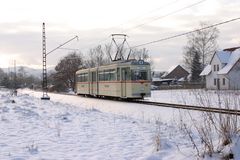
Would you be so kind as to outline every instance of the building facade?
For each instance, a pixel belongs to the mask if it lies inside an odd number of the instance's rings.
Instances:
[[[240,89],[240,47],[234,47],[236,48],[231,48],[225,49],[222,51],[216,52],[213,56],[211,60],[209,65],[204,68],[200,75],[205,76],[206,82],[206,88],[209,89],[232,89],[230,90]]]

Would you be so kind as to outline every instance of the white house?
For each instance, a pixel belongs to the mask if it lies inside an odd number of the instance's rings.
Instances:
[[[222,51],[216,52],[213,56],[211,60],[209,65],[207,65],[201,73],[200,75],[206,77],[206,88],[209,89],[232,89],[230,90],[240,89],[240,47],[234,47],[236,48],[231,48],[225,49]]]

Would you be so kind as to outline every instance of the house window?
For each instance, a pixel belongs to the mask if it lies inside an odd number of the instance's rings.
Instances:
[[[219,65],[217,65],[217,71],[219,71]]]
[[[214,65],[214,71],[216,71],[216,65]]]
[[[223,78],[223,83],[221,84],[225,85],[225,78]]]
[[[216,85],[216,81],[218,80],[214,78],[214,85]]]

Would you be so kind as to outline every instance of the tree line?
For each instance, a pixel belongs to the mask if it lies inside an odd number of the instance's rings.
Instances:
[[[191,75],[191,81],[195,82],[199,82],[204,80],[204,79],[200,77],[200,74],[206,65],[210,63],[210,59],[217,50],[218,50],[217,39],[219,36],[219,31],[216,27],[212,27],[204,30],[198,30],[195,32],[193,32],[187,36],[187,44],[184,46],[183,51],[183,63],[186,68],[190,71]],[[208,23],[204,22],[200,22],[200,28],[204,28],[204,27],[208,26]]]
[[[52,91],[56,91],[58,92],[70,90],[74,91],[75,85],[75,74],[77,70],[82,69],[95,67],[111,63],[110,53],[113,51],[110,45],[106,45],[103,47],[99,45],[91,49],[90,48],[85,57],[80,51],[73,51],[68,53],[65,57],[61,58],[55,67],[54,71],[48,72],[48,88]],[[32,88],[41,89],[42,85],[42,77],[36,77],[25,71],[24,67],[19,67],[16,72],[10,71],[6,74],[0,67],[0,86],[3,86],[7,88],[26,88],[24,87]],[[135,49],[131,51],[131,55],[130,59],[142,59],[150,62],[151,60],[147,49],[143,48],[144,49]],[[127,48],[121,54],[126,57],[127,53]]]
[[[53,91],[65,91],[70,89],[74,92],[75,84],[75,74],[77,70],[87,68],[95,67],[111,63],[111,53],[115,53],[114,52],[110,45],[105,45],[103,46],[99,45],[95,47],[90,49],[85,56],[79,51],[72,51],[66,56],[59,60],[58,64],[55,67],[55,71],[48,74],[48,80],[49,88]],[[188,35],[187,38],[187,44],[183,48],[183,63],[185,67],[190,71],[191,75],[191,81],[195,82],[199,82],[202,80],[199,75],[204,68],[209,62],[211,57],[218,48],[217,44],[217,40],[219,33],[218,29],[215,27],[203,30],[199,30]],[[14,79],[15,74],[14,72],[4,73],[2,69],[0,69],[0,85],[9,88],[18,87],[26,87],[35,88],[33,87],[41,88],[41,77],[39,78],[35,77],[31,75],[27,74],[23,67],[20,67]],[[151,59],[148,51],[145,47],[141,49],[135,49],[131,50],[131,55],[130,59],[142,59],[151,63],[153,63]],[[128,52],[126,48],[124,48],[119,56],[122,57],[127,56]],[[207,23],[200,22],[200,28],[207,26]]]
[[[11,89],[18,88],[25,88],[23,87],[33,88],[41,85],[41,78],[39,77],[37,77],[27,73],[25,69],[21,66],[16,70],[16,74],[14,71],[10,71],[7,73],[5,73],[0,67],[0,86],[8,88],[13,88]]]

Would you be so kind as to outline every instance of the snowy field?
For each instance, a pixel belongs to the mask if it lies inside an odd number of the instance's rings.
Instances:
[[[50,94],[52,101],[41,101],[38,96],[39,92],[33,92],[28,90],[24,90],[16,97],[10,97],[8,91],[0,91],[0,133],[1,137],[0,142],[0,159],[22,160],[33,159],[56,160],[67,159],[71,160],[98,159],[120,159],[186,159],[186,155],[179,152],[176,142],[180,146],[188,153],[187,157],[192,157],[186,144],[188,143],[175,127],[168,123],[159,122],[158,124],[151,122],[145,122],[143,115],[137,118],[129,116],[126,109],[126,114],[116,114],[101,111],[94,107],[101,103],[109,102],[100,100],[94,104],[90,105],[90,99],[87,103],[91,106],[86,106],[86,104],[78,100],[84,101],[86,98],[67,96],[62,96],[55,94]],[[155,153],[154,137],[158,134],[161,134],[161,152]],[[114,108],[116,103],[110,101],[107,105],[111,104]],[[161,129],[159,133],[156,131],[160,125]],[[121,106],[125,106],[128,104],[122,103]],[[115,106],[120,106],[120,103]]]
[[[61,160],[65,159],[72,160],[92,160],[123,160],[141,159],[152,160],[186,160],[197,159],[196,154],[188,137],[183,135],[179,130],[178,122],[180,117],[180,111],[177,109],[149,106],[124,102],[81,97],[77,96],[49,93],[51,101],[45,101],[39,100],[43,93],[25,89],[20,91],[17,97],[13,97],[9,95],[9,91],[4,90],[0,90],[0,133],[1,137],[0,142],[0,159],[21,160],[30,160],[34,159],[39,160]],[[186,103],[199,104],[196,96],[197,92],[178,90],[171,90],[167,91],[152,91],[152,97],[147,99],[161,102]],[[157,137],[160,137],[160,151],[156,152],[156,147]],[[191,113],[196,119],[202,115],[197,111],[191,111]],[[214,92],[209,92],[213,97],[218,98]],[[196,143],[200,143],[196,136]],[[187,116],[184,116],[183,119],[187,120]],[[239,96],[236,92],[233,95]],[[15,103],[12,103],[14,99]]]
[[[152,91],[151,96],[151,97],[145,99],[149,101],[164,102],[169,103],[184,104],[195,105],[199,106],[212,107],[220,108],[219,107],[225,108],[226,105],[230,108],[235,109],[237,105],[233,102],[235,101],[239,101],[240,97],[240,92],[239,90],[235,91],[230,91],[232,90],[226,91],[222,90],[224,91],[208,90],[209,91],[199,89],[195,90],[182,90],[178,89],[180,90],[158,90]],[[240,109],[240,108],[236,108],[239,109]]]

